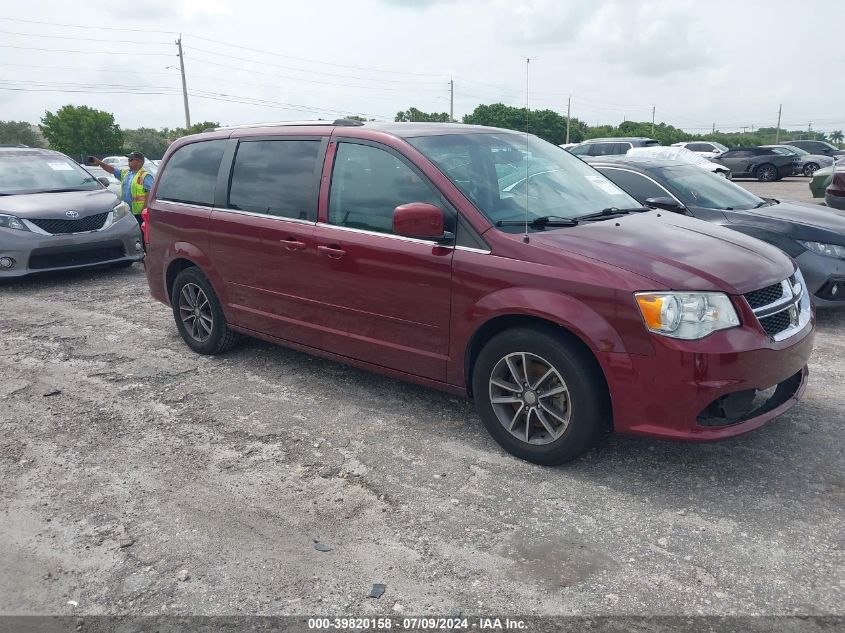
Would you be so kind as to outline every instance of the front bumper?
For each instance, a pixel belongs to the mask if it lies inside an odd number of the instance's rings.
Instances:
[[[845,210],[845,197],[832,195],[826,192],[824,198],[825,196],[825,203],[830,207],[839,210]]]
[[[780,342],[770,341],[746,326],[718,332],[701,341],[689,342],[655,340],[655,355],[641,356],[613,353],[600,355],[612,398],[614,429],[617,433],[683,441],[714,441],[742,434],[755,429],[794,406],[805,390],[807,381],[807,363],[812,351],[814,318],[804,329],[792,337]],[[729,396],[768,389],[784,384],[768,404],[757,403],[732,419],[721,421],[716,418],[722,404],[730,404]]]
[[[75,269],[127,261],[141,261],[144,256],[142,237],[137,220],[131,215],[119,220],[105,229],[83,233],[50,235],[31,232],[0,228],[0,259],[9,258],[15,263],[11,268],[0,268],[0,279],[20,277],[36,273]]]
[[[811,251],[806,251],[795,258],[803,275],[808,289],[811,293],[816,306],[821,308],[836,307],[845,307],[845,261],[837,258],[820,255]]]

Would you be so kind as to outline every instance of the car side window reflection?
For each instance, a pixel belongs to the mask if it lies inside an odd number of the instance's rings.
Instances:
[[[330,192],[328,220],[330,224],[386,233],[393,233],[393,213],[397,206],[414,202],[423,202],[443,207],[440,197],[418,174],[402,161],[387,151],[372,146],[340,142],[334,164]]]

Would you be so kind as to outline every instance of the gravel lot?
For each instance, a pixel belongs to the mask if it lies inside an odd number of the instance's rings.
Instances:
[[[808,391],[800,406],[752,434],[719,444],[689,445],[612,437],[586,457],[564,468],[542,468],[508,457],[488,437],[469,402],[252,340],[222,358],[194,356],[177,336],[169,309],[150,300],[141,264],[125,270],[99,270],[29,279],[0,286],[0,483],[0,614],[455,614],[845,614],[845,413],[845,312],[821,312]],[[366,598],[374,582],[387,585],[381,599]]]
[[[795,201],[816,204],[824,204],[824,198],[813,198],[809,186],[810,178],[802,176],[791,176],[775,182],[760,182],[755,179],[734,179],[735,183],[747,189],[756,195],[763,197],[787,201]]]

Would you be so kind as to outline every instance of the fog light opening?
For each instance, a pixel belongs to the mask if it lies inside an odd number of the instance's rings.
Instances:
[[[9,269],[13,268],[16,262],[13,258],[9,257],[0,257],[0,269]]]

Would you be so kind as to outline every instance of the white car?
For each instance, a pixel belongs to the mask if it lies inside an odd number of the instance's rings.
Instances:
[[[664,146],[654,146],[652,147],[641,147],[633,148],[627,151],[626,155],[630,157],[652,158],[656,159],[680,161],[695,165],[725,178],[731,179],[731,174],[730,169],[722,165],[710,161],[701,155],[684,147],[672,146],[668,147]]]
[[[673,143],[671,147],[683,147],[708,159],[716,158],[728,150],[729,148],[717,142],[705,141],[694,141],[692,142],[683,142]]]

